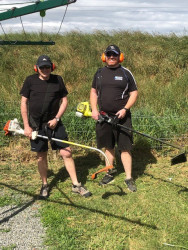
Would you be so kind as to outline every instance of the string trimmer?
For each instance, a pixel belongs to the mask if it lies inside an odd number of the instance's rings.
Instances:
[[[113,168],[113,166],[111,166],[109,160],[105,154],[104,152],[99,149],[92,147],[80,144],[73,142],[68,141],[55,138],[50,138],[50,140],[72,145],[96,151],[102,154],[106,160],[107,166],[94,173],[91,178],[94,179],[96,178],[98,173],[103,172],[107,172],[108,170]],[[24,135],[24,131],[21,127],[17,119],[16,118],[13,120],[9,120],[4,127],[5,135]],[[30,139],[35,140],[38,136],[38,138],[49,139],[47,136],[39,135],[37,130],[32,132],[32,138]]]
[[[126,129],[124,130],[129,131],[140,135],[148,138],[154,140],[172,147],[178,149],[184,152],[182,152],[176,156],[171,159],[171,165],[176,165],[174,164],[182,163],[187,161],[186,154],[185,150],[184,150],[180,147],[169,143],[157,138],[151,136],[140,132],[133,129],[125,126],[118,123],[119,119],[118,121],[117,117],[113,118],[109,117],[106,113],[102,111],[101,113],[100,111],[99,122],[106,122],[110,124],[112,124],[112,126],[121,128],[122,129]],[[86,110],[88,111],[90,107],[88,102],[82,102],[82,106],[78,105],[77,108],[78,109],[78,107],[82,107],[82,109],[83,110],[79,109],[79,112],[83,114],[82,116],[81,115],[77,115],[77,112],[76,115],[80,117],[81,117],[84,116]],[[84,105],[87,107],[83,107]],[[89,117],[89,115],[86,116]],[[76,111],[78,112],[78,110]],[[91,114],[91,111],[90,112]]]

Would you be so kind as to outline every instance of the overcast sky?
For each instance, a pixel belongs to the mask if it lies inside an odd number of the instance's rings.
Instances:
[[[62,25],[60,30],[60,34],[74,30],[84,32],[94,32],[97,30],[103,30],[108,32],[125,30],[147,32],[156,34],[168,34],[175,33],[178,35],[187,35],[188,31],[188,0],[133,0],[129,1],[125,0],[77,0],[77,2],[69,5]],[[43,32],[57,33],[58,31],[65,12],[66,6],[65,6],[45,11],[46,15],[43,19],[43,26],[42,24],[42,19],[38,13],[17,18],[4,21],[1,21],[0,34],[3,34],[3,29],[5,33],[11,32],[21,32],[23,29],[27,32],[33,31],[36,32],[40,32],[43,27]],[[0,0],[0,11],[14,7],[19,8],[25,6],[14,4],[17,3],[27,3],[33,0]],[[11,5],[2,5],[4,4],[13,4]]]

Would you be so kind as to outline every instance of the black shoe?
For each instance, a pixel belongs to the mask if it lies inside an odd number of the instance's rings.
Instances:
[[[42,199],[48,198],[49,194],[49,188],[48,184],[43,184],[40,191],[40,198],[44,198]]]
[[[114,177],[108,173],[107,173],[99,183],[101,185],[106,185],[114,181]]]
[[[133,179],[131,177],[130,179],[126,179],[125,182],[128,188],[131,192],[136,192],[137,190],[136,184],[135,183]]]
[[[113,176],[114,176],[117,171],[117,169],[113,168],[111,169],[109,169],[107,173]]]

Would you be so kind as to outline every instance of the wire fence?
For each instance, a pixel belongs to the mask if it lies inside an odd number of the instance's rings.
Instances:
[[[139,112],[133,112],[132,119],[133,127],[135,130],[154,137],[171,143],[179,146],[185,147],[188,143],[188,134],[187,132],[188,118],[184,116],[179,117],[175,115],[164,116],[150,115],[139,114]],[[76,108],[69,107],[62,119],[65,126],[69,135],[69,140],[79,143],[89,145],[95,145],[96,140],[95,129],[95,120],[88,118],[79,118],[75,116]],[[16,101],[0,101],[0,147],[6,146],[13,140],[18,140],[18,137],[12,138],[5,136],[3,129],[7,121],[12,119],[17,118],[23,128],[22,118],[20,112],[20,102]],[[142,148],[149,144],[151,148],[159,149],[169,146],[162,145],[158,142],[154,140],[148,140],[148,139],[134,133],[134,142],[138,144],[140,143]]]

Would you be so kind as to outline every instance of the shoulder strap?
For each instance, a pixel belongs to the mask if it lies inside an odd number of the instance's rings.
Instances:
[[[38,121],[37,123],[29,113],[29,120],[32,127],[36,130],[38,130],[40,125],[40,123],[41,122],[43,122],[41,121],[45,119],[43,118],[47,118],[48,113],[46,112],[45,114],[45,112],[47,109],[49,104],[46,101],[49,95],[49,92],[48,91],[50,83],[47,83],[47,86],[44,98],[42,109],[40,121],[39,123]]]
[[[47,83],[47,86],[44,99],[42,109],[41,116],[41,120],[45,120],[46,117],[47,119],[48,114],[47,110],[49,105],[49,103],[45,101],[48,100],[49,95],[50,97],[50,92],[48,92],[50,83]]]
[[[102,90],[102,84],[101,79],[102,75],[101,77],[102,68],[100,68],[97,70],[96,77],[96,88],[98,95],[99,105],[99,109],[101,112],[102,102],[101,94]]]

